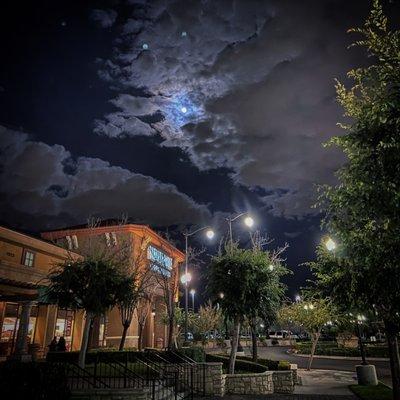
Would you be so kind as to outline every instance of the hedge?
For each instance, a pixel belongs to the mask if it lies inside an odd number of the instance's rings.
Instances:
[[[192,346],[190,347],[183,347],[178,350],[177,349],[177,353],[185,356],[190,358],[196,362],[205,362],[206,360],[206,354],[204,348],[199,346]]]
[[[344,348],[338,347],[336,343],[331,344],[318,344],[316,348],[315,355],[337,356],[358,357],[360,356],[360,352],[358,348]],[[388,347],[376,346],[370,346],[366,345],[365,347],[366,357],[389,357]],[[307,343],[296,343],[295,348],[301,354],[310,354],[311,344]]]
[[[251,373],[261,373],[266,371],[269,369],[264,365],[241,359],[243,358],[236,358],[235,369],[238,370]],[[225,356],[221,355],[210,354],[206,354],[206,362],[222,362],[224,371],[229,369],[229,358]]]

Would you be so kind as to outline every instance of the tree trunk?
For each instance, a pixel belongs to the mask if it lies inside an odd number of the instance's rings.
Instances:
[[[127,331],[130,325],[131,321],[125,321],[123,325],[123,331],[119,347],[119,351],[122,351],[124,347],[127,334]]]
[[[93,314],[87,311],[86,315],[86,319],[83,333],[81,347],[80,349],[78,363],[79,367],[83,368],[85,367],[85,363],[86,353],[88,345],[90,329],[91,323],[93,318]]]
[[[393,400],[400,400],[400,361],[399,352],[398,333],[395,329],[389,322],[385,321],[385,327],[388,345],[390,360],[391,374],[392,378],[393,394]]]
[[[229,363],[229,369],[228,373],[230,374],[234,374],[236,357],[237,349],[239,340],[240,330],[240,321],[238,317],[235,321],[233,336],[232,341],[231,351]]]
[[[173,349],[174,344],[173,346],[174,328],[174,319],[172,318],[173,319],[169,319],[169,323],[168,330],[169,328],[168,335],[168,349]]]
[[[312,339],[313,338],[311,351],[308,365],[307,370],[309,371],[311,368],[314,355],[316,348],[320,335],[320,331],[319,331],[312,335]]]
[[[257,362],[258,354],[257,339],[256,328],[256,324],[254,321],[250,324],[252,343],[252,360],[253,362]]]
[[[138,350],[140,351],[142,350],[142,346],[143,328],[144,328],[142,324],[139,324],[138,327]]]

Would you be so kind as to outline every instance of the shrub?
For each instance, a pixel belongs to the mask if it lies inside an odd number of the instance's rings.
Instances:
[[[70,392],[67,385],[67,379],[65,371],[63,367],[59,365],[56,366],[46,362],[31,362],[5,361],[0,364],[0,383],[2,398],[8,398],[38,400],[54,400],[52,399],[65,400],[70,398]]]
[[[177,352],[187,357],[188,357],[197,362],[205,362],[206,360],[206,356],[204,348],[199,346],[193,346],[189,347],[184,347],[180,348]]]
[[[278,368],[276,369],[281,370],[290,370],[290,363],[287,361],[280,360],[278,364]]]
[[[243,357],[237,357],[235,365],[235,369],[238,370],[249,373],[261,373],[266,371],[269,369],[264,365],[263,365],[249,361],[243,359]],[[227,370],[229,366],[229,358],[222,355],[206,354],[206,362],[222,362],[224,370]]]

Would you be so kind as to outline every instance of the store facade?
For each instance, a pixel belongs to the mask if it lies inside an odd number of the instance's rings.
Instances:
[[[69,310],[59,310],[57,306],[41,303],[41,295],[42,289],[47,283],[46,277],[52,268],[69,260],[79,258],[78,254],[71,252],[40,239],[0,226],[0,358],[16,355],[28,358],[29,354],[43,355],[54,336],[64,336],[70,349],[79,348],[81,337],[81,328],[73,329],[76,324],[82,324],[83,313]]]

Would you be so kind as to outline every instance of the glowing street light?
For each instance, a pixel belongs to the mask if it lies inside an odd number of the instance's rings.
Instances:
[[[245,215],[247,215],[247,217],[243,221],[246,226],[250,228],[254,225],[254,219],[250,216],[248,212],[244,212],[240,213],[233,218],[231,217],[226,218],[226,219],[228,221],[229,229],[229,234],[231,246],[233,244],[232,227],[232,222]]]
[[[149,49],[149,45],[147,43],[143,43],[142,48],[144,50],[148,50]]]
[[[215,233],[212,229],[208,229],[206,232],[206,234],[207,238],[211,240],[212,239],[214,238],[215,234]]]
[[[196,291],[195,289],[191,289],[190,292],[192,299],[192,309],[194,313],[194,298]]]
[[[254,225],[254,221],[252,217],[251,216],[247,216],[244,220],[245,225],[249,226],[247,227],[252,227]]]
[[[268,267],[271,272],[274,270],[274,265],[272,264],[271,263]]]
[[[180,281],[181,279],[181,283],[187,286],[187,284],[191,281],[192,277],[190,273],[188,272],[182,275]]]
[[[335,241],[334,241],[330,238],[328,238],[325,243],[325,245],[328,251],[332,251],[336,248],[336,244]]]
[[[219,296],[222,300],[223,299],[225,295],[223,294],[225,293],[221,292],[220,291]]]
[[[187,114],[188,109],[187,111],[187,107],[183,106],[182,108],[181,106],[181,112],[185,114],[186,112]]]

